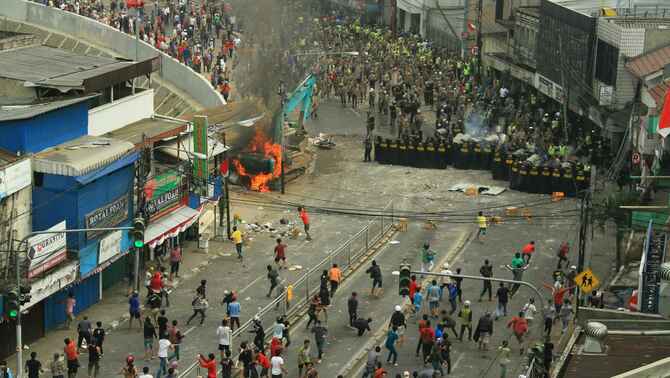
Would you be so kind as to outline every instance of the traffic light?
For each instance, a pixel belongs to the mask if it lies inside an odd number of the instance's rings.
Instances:
[[[31,286],[21,286],[19,292],[19,302],[22,306],[23,305],[30,302],[32,297],[31,296]]]
[[[4,315],[6,319],[12,320],[17,319],[20,307],[19,302],[19,293],[15,288],[5,293],[4,300]]]
[[[403,296],[405,295],[409,295],[410,291],[409,289],[411,280],[411,266],[408,264],[401,264],[399,271],[399,295]]]
[[[146,226],[144,219],[140,217],[138,217],[133,220],[133,230],[131,231],[131,235],[133,239],[133,244],[135,248],[140,248],[144,247],[144,233]]]

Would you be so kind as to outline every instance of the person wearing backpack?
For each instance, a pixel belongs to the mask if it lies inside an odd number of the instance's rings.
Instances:
[[[523,312],[519,312],[518,316],[514,316],[510,322],[508,323],[507,327],[512,329],[513,333],[517,340],[519,344],[520,348],[520,355],[523,355],[524,350],[523,345],[525,335],[528,331],[528,323],[524,316]]]

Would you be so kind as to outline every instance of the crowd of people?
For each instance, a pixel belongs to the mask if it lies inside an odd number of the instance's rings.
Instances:
[[[36,0],[40,3],[91,18],[128,34],[137,35],[139,39],[178,60],[195,71],[204,75],[209,75],[210,82],[227,101],[231,91],[230,80],[232,61],[241,42],[239,35],[236,31],[238,27],[230,5],[221,1],[203,0],[198,2],[199,6],[193,0],[156,0],[149,6],[145,6],[143,1],[138,1],[137,8],[123,0],[110,0],[106,2],[99,0]]]
[[[607,144],[597,128],[587,127],[588,121],[576,114],[564,115],[560,104],[531,87],[500,79],[495,71],[482,68],[476,57],[466,58],[440,48],[417,36],[409,35],[394,36],[388,29],[362,26],[357,22],[341,23],[328,19],[314,20],[315,44],[328,51],[313,71],[319,78],[318,98],[336,97],[342,105],[366,112],[365,160],[369,161],[373,143],[375,148],[375,160],[385,163],[431,168],[443,168],[450,164],[462,169],[491,169],[495,179],[509,180],[513,189],[541,193],[564,192],[575,195],[589,185],[590,166],[607,163],[610,153]],[[425,124],[431,112],[435,112],[435,126]]]

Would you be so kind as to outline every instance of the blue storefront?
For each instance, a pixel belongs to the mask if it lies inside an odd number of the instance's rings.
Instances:
[[[133,215],[134,164],[138,157],[131,143],[100,137],[84,136],[34,155],[33,230],[47,229],[65,219],[68,229],[81,228],[100,228],[129,226]],[[45,300],[45,329],[52,329],[65,320],[63,300],[70,291],[75,295],[76,301],[75,313],[79,313],[99,301],[102,295],[104,270],[124,259],[130,247],[128,231],[86,232],[68,234],[67,241],[68,258],[79,261],[79,276],[77,280]]]

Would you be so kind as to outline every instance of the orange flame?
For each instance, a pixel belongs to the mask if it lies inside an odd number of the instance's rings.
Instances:
[[[266,157],[270,157],[274,159],[275,163],[272,173],[249,174],[238,159],[234,159],[233,163],[239,176],[245,176],[250,178],[250,189],[255,191],[266,192],[270,192],[269,184],[271,180],[280,177],[282,169],[282,150],[281,145],[273,143],[262,131],[257,130],[248,147],[247,151],[254,153],[261,153]]]

